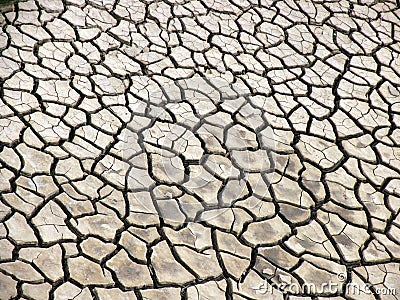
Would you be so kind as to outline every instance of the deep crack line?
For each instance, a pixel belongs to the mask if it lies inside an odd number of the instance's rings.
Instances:
[[[203,1],[75,0],[27,0],[0,6],[0,299],[270,299],[399,299],[400,259],[400,30],[398,1],[302,1],[282,0],[250,1],[208,0]]]

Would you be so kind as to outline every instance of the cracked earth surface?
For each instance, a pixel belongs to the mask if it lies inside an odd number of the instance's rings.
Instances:
[[[89,0],[31,0],[0,9],[0,299],[291,299],[400,299],[400,4],[395,1],[363,0],[353,1],[191,0],[187,1]],[[345,288],[350,283],[369,287],[357,293]],[[303,284],[316,284],[316,290],[302,290]],[[328,290],[327,282],[338,288]]]

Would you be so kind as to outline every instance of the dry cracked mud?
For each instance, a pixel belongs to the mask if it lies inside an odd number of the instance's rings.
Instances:
[[[139,299],[272,299],[283,300],[400,299],[400,1],[362,0],[230,0],[30,0],[0,7],[0,299],[74,300]]]

